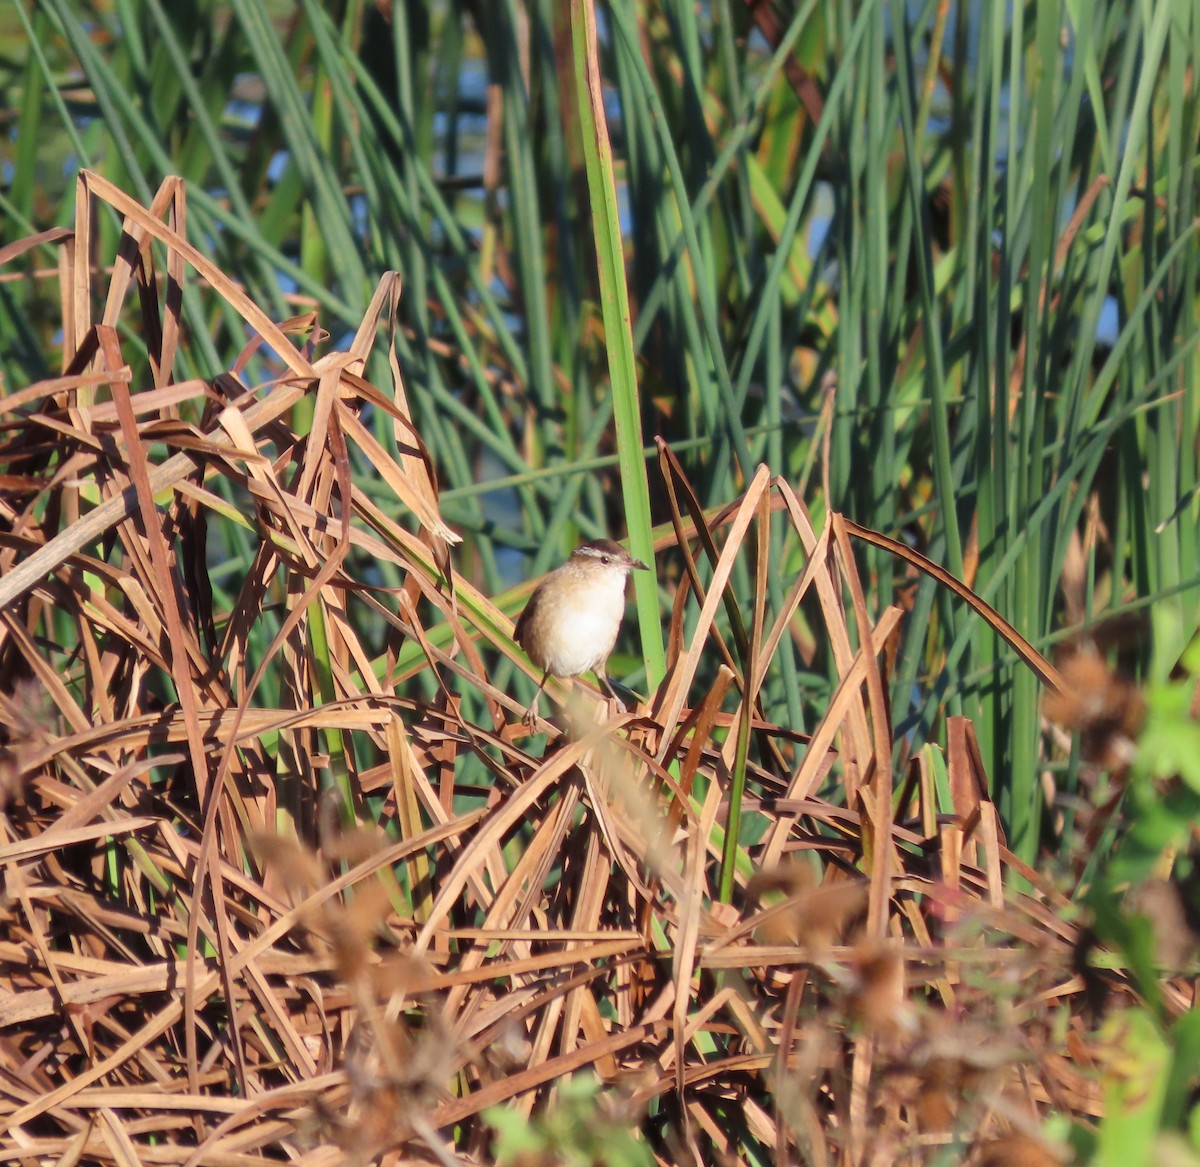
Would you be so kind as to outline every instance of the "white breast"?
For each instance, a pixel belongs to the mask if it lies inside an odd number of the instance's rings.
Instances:
[[[586,585],[575,589],[569,601],[548,604],[538,613],[539,637],[545,660],[538,663],[558,677],[570,677],[592,670],[606,660],[615,643],[625,607],[625,573],[613,573],[586,581]]]

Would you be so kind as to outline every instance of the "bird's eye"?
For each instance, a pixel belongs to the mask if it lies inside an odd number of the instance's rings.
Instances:
[[[601,560],[602,564],[607,565],[610,563],[610,557],[606,555],[601,556]]]

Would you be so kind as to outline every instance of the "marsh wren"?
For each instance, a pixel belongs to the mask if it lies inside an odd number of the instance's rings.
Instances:
[[[570,678],[593,670],[609,695],[615,697],[605,673],[606,662],[615,644],[625,608],[625,584],[631,570],[648,570],[645,564],[631,556],[613,540],[604,539],[583,544],[575,550],[564,564],[546,576],[534,591],[515,625],[514,637],[543,675],[525,720],[531,730],[536,722],[538,700],[549,677]]]

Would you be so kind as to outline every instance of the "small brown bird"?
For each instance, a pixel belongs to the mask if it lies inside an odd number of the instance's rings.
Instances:
[[[602,686],[615,698],[605,674],[606,663],[616,641],[625,608],[625,584],[631,570],[649,570],[645,564],[633,558],[614,541],[606,539],[584,543],[573,552],[564,564],[546,576],[534,591],[515,626],[514,637],[537,667],[545,670],[525,720],[531,730],[536,722],[538,699],[549,677],[569,678],[594,670]]]

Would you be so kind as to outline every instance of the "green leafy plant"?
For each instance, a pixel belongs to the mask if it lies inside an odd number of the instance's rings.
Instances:
[[[1092,918],[1092,943],[1085,948],[1083,965],[1100,1010],[1106,1008],[1103,968],[1116,963],[1130,971],[1141,1002],[1106,1016],[1099,1033],[1098,1062],[1104,1085],[1104,1113],[1095,1131],[1075,1130],[1072,1141],[1084,1161],[1106,1167],[1138,1162],[1200,1163],[1200,1008],[1179,1006],[1190,996],[1179,987],[1200,970],[1200,920],[1195,911],[1195,890],[1200,884],[1200,851],[1195,842],[1196,823],[1200,820],[1200,723],[1194,713],[1198,679],[1194,645],[1180,662],[1183,676],[1147,687],[1144,717],[1131,763],[1122,769],[1125,788],[1114,814],[1112,851],[1097,862],[1092,884],[1084,897]]]

